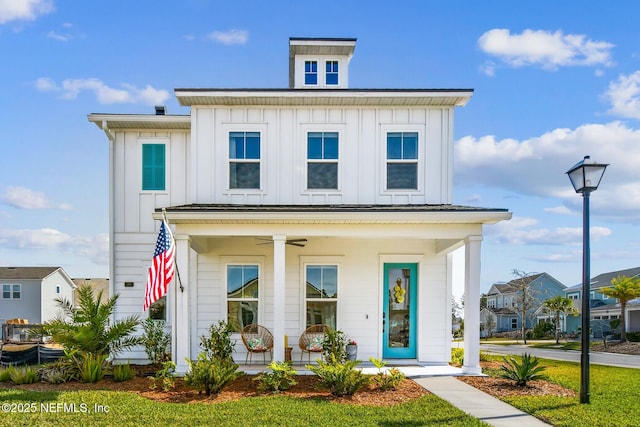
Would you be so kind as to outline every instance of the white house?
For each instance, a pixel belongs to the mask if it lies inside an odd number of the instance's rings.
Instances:
[[[55,300],[60,297],[73,302],[73,292],[75,286],[72,280],[62,268],[58,267],[0,267],[0,325],[4,324],[7,320],[16,318],[25,319],[31,324],[45,322],[56,318],[61,312]]]
[[[349,89],[347,72],[357,39],[313,38],[290,38],[289,88],[281,89],[238,89],[186,88],[174,89],[181,106],[191,107],[189,115],[167,115],[161,106],[151,115],[90,114],[88,118],[108,135],[110,159],[110,199],[111,291],[120,294],[117,317],[141,313],[146,276],[164,210],[174,233],[179,274],[168,292],[166,317],[173,333],[173,357],[180,371],[186,370],[185,358],[197,358],[199,339],[212,323],[227,319],[237,330],[249,322],[264,325],[274,334],[274,359],[284,360],[286,335],[295,360],[299,359],[298,337],[310,324],[325,323],[359,342],[358,358],[407,359],[430,364],[447,364],[450,358],[452,250],[466,246],[465,301],[479,300],[482,226],[511,218],[507,210],[452,205],[454,108],[468,103],[472,89]],[[479,373],[479,305],[466,304],[465,372]],[[144,358],[144,352],[123,354],[124,359]],[[236,358],[244,359],[244,347],[236,345]]]

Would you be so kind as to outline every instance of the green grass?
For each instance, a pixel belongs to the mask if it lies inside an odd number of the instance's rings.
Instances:
[[[391,426],[420,426],[425,425],[470,426],[486,425],[465,414],[434,395],[427,395],[414,401],[391,407],[371,407],[333,403],[317,399],[299,399],[283,396],[252,397],[233,402],[219,403],[176,404],[151,401],[131,393],[106,391],[56,392],[34,392],[0,388],[0,405],[14,403],[35,406],[35,413],[8,413],[4,410],[0,418],[0,426],[63,426],[73,425],[94,426],[135,426],[176,425],[176,420],[182,425],[267,426],[370,426],[374,425]],[[61,406],[58,413],[46,413],[40,406],[56,408],[56,404],[75,404],[77,412],[65,411]],[[108,413],[94,412],[94,404],[108,409]],[[85,407],[88,412],[81,412]]]
[[[534,397],[513,397],[502,400],[555,426],[637,426],[640,412],[640,369],[622,368],[597,365],[591,365],[590,370],[590,404],[580,404],[578,395],[574,397],[556,397],[552,396]],[[544,372],[552,382],[558,383],[579,393],[580,387],[580,364],[573,362],[566,362],[542,359],[541,365],[548,367]],[[495,372],[486,372],[493,376]]]

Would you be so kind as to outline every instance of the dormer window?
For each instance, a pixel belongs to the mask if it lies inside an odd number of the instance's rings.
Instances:
[[[338,61],[326,61],[326,84],[329,85],[338,85]]]
[[[305,85],[317,85],[318,81],[317,61],[305,61]]]

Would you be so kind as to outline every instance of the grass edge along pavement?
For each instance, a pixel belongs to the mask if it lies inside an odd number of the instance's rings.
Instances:
[[[640,369],[626,368],[598,365],[591,365],[591,404],[579,404],[579,397],[533,396],[501,397],[503,401],[546,422],[556,426],[637,426],[639,421],[640,407]],[[578,392],[580,388],[580,364],[575,362],[569,362],[545,359],[541,359],[541,364],[547,368],[544,373],[548,376],[548,380]],[[498,375],[497,370],[490,370],[484,373],[494,376]],[[502,360],[501,357],[491,356],[491,360]]]
[[[16,389],[0,389],[0,404],[4,408],[0,420],[0,426],[38,425],[43,426],[74,425],[92,426],[113,425],[124,426],[163,425],[179,419],[182,425],[195,425],[220,423],[226,426],[267,425],[296,426],[329,426],[342,425],[359,426],[382,425],[440,425],[467,426],[486,425],[432,394],[426,395],[413,401],[386,407],[362,406],[330,402],[319,399],[304,399],[281,396],[265,396],[246,398],[234,402],[181,404],[152,401],[132,393],[121,391],[95,391],[41,392]]]

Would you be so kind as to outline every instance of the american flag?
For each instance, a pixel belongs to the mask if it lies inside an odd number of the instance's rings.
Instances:
[[[169,282],[173,279],[174,273],[174,261],[175,247],[172,234],[168,224],[163,220],[161,226],[155,249],[151,267],[149,268],[146,286],[143,311],[147,310],[149,306],[166,294]]]

